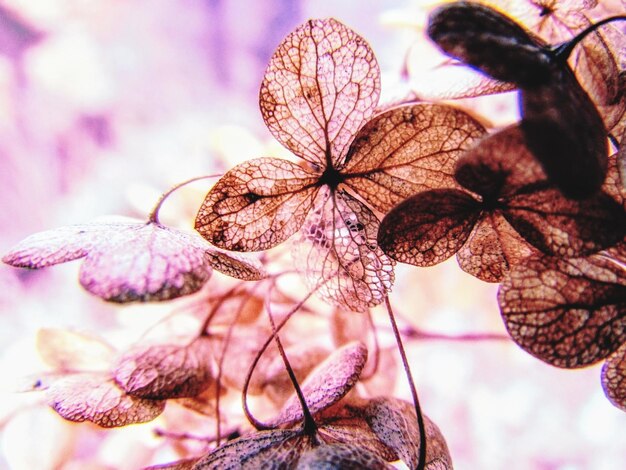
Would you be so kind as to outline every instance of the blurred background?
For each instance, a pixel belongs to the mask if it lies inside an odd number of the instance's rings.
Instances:
[[[441,58],[421,33],[428,13],[437,2],[401,0],[351,2],[346,0],[0,0],[0,254],[31,233],[112,213],[144,218],[163,191],[179,181],[204,174],[221,173],[241,161],[262,156],[282,156],[286,151],[275,142],[264,125],[258,107],[258,91],[268,59],[282,38],[309,17],[336,17],[369,40],[382,69],[383,100],[392,101],[412,92]],[[412,339],[408,347],[423,408],[446,437],[456,469],[618,470],[626,463],[626,415],[609,404],[600,387],[600,366],[573,371],[555,369],[529,356],[508,340],[445,341]],[[21,377],[42,369],[35,347],[35,333],[42,327],[78,328],[83,331],[108,331],[113,341],[151,314],[138,307],[116,308],[90,296],[76,283],[78,262],[32,273],[0,265],[0,371],[4,384],[0,401],[0,469],[130,469],[161,462],[150,450],[157,446],[150,423],[106,432],[88,425],[67,423],[45,407],[37,393],[15,394]],[[497,286],[484,284],[464,274],[452,260],[429,270],[398,266],[392,300],[406,325],[444,334],[504,333],[495,298]],[[162,221],[189,227],[210,183],[204,181],[174,195],[163,208]],[[515,93],[461,102],[498,126],[517,119]],[[396,394],[409,398],[404,379],[399,378]],[[385,313],[375,312],[383,324]]]

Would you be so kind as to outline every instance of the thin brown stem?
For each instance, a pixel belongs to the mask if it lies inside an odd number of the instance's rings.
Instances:
[[[563,43],[552,48],[552,51],[556,59],[565,62],[569,57],[575,46],[583,40],[586,36],[605,24],[615,21],[621,21],[626,20],[626,15],[619,15],[615,16],[609,17],[591,25],[579,33],[573,38],[564,43]]]
[[[244,384],[242,395],[243,410],[249,422],[258,430],[263,430],[272,429],[273,427],[258,420],[251,414],[247,402],[247,398],[248,390],[252,376],[257,365],[269,345],[273,340],[275,335],[284,327],[289,320],[313,294],[317,289],[311,291],[287,313],[285,317],[277,324],[275,330],[267,339],[255,357],[248,371]]]
[[[385,304],[401,358],[411,393],[416,413],[419,436],[419,455],[418,459],[417,470],[424,470],[426,461],[426,438],[424,421],[419,401],[417,392],[401,337],[388,296],[385,296]]]
[[[174,192],[183,186],[199,180],[213,178],[221,177],[221,174],[216,174],[214,175],[207,175],[196,177],[190,179],[177,184],[161,195],[159,199],[155,205],[149,216],[149,222],[157,224],[160,224],[158,214],[162,205],[167,198]]]
[[[511,339],[509,335],[497,333],[472,333],[450,334],[431,332],[415,328],[410,327],[402,329],[402,334],[406,337],[415,339],[426,340],[452,341],[467,342],[490,341],[510,341]]]
[[[284,349],[278,333],[276,327],[271,309],[270,297],[271,293],[271,289],[270,288],[266,303],[267,312],[272,329],[272,333],[285,366],[287,372],[291,381],[301,406],[303,413],[303,428],[306,435],[314,438],[317,428],[316,424],[312,416],[304,395],[289,361]]]

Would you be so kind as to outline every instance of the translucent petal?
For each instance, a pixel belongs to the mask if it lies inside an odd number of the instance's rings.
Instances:
[[[379,221],[369,209],[359,201],[341,190],[333,191],[326,186],[319,191],[315,205],[293,244],[293,256],[297,269],[303,273],[309,289],[317,289],[317,293],[324,299],[335,305],[354,311],[363,311],[382,302],[394,280],[393,261],[387,257],[377,245],[376,237]]]
[[[331,18],[310,20],[298,28],[284,39],[271,58],[262,83],[260,93],[260,106],[263,117],[272,134],[284,145],[298,156],[322,168],[328,167],[331,162],[334,168],[343,161],[349,144],[355,134],[377,105],[380,92],[380,74],[377,62],[371,48],[363,38],[337,20]]]
[[[320,176],[307,171],[297,165],[288,161],[274,158],[259,158],[242,163],[225,174],[208,193],[196,217],[195,227],[202,236],[218,247],[236,251],[256,251],[268,249],[284,241],[299,229],[311,207],[317,190],[315,184]]]
[[[346,165],[342,170],[345,183],[376,209],[384,213],[403,200],[420,191],[455,186],[452,176],[456,162],[460,155],[485,133],[483,126],[466,113],[450,106],[430,104],[417,104],[392,109],[377,116],[366,124],[359,132],[351,146]]]

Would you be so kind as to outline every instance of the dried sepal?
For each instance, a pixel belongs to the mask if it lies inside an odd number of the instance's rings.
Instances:
[[[99,337],[92,335],[75,331],[52,328],[42,328],[37,332],[36,345],[38,351],[44,361],[58,372],[72,372],[88,370],[107,370],[110,366],[114,359],[115,349]]]
[[[626,273],[622,266],[603,256],[593,255],[586,258],[564,259],[545,257],[531,258],[511,270],[499,290],[498,299],[505,326],[516,343],[531,354],[548,363],[559,367],[570,368],[583,367],[605,358],[616,350],[626,339]]]
[[[195,227],[202,236],[218,247],[236,251],[255,251],[268,249],[287,239],[300,228],[313,203],[317,189],[315,185],[318,176],[289,161],[272,158],[259,158],[242,163],[225,174],[208,193],[196,217]]]
[[[193,293],[199,290],[211,275],[211,263],[206,251],[212,249],[204,240],[196,235],[157,224],[136,221],[123,223],[97,222],[45,231],[29,236],[4,256],[3,261],[16,267],[39,268],[84,257],[79,273],[80,283],[90,292],[108,301],[120,302],[166,300]]]
[[[361,342],[352,342],[337,350],[316,367],[307,377],[300,387],[310,411],[313,415],[326,409],[338,402],[352,389],[358,379],[367,359],[367,349]],[[302,420],[304,416],[302,408],[297,396],[294,394],[285,404],[278,415],[273,421],[273,425],[288,425]]]
[[[260,468],[269,469],[276,469],[293,468],[296,464],[302,453],[314,447],[307,437],[302,435],[301,430],[290,429],[286,430],[274,430],[262,431],[227,442],[204,457],[193,466],[193,470],[228,469],[246,469],[255,470]]]
[[[392,209],[382,220],[378,235],[378,242],[383,251],[395,260],[423,267],[438,264],[456,253],[466,241],[481,213],[480,203],[470,194],[454,189],[439,189],[419,193],[409,198]]]
[[[472,2],[456,2],[438,8],[431,14],[427,32],[430,38],[449,55],[482,71],[498,80],[515,83],[519,86],[532,86],[550,79],[553,58],[544,50],[545,43],[537,38],[529,35],[528,31],[505,15],[491,8]]]
[[[373,52],[365,40],[349,28],[336,20],[330,18],[307,21],[283,40],[270,60],[260,91],[260,106],[264,120],[273,135],[294,154],[320,167],[335,166],[342,161],[352,138],[363,123],[373,112],[380,94],[380,71]]]
[[[141,345],[126,352],[120,359],[114,369],[114,377],[118,385],[130,395],[154,400],[197,396],[213,382],[212,365],[212,357],[210,343],[206,337],[199,337],[187,345],[160,344],[154,345]]]
[[[377,245],[376,236],[379,222],[376,216],[362,203],[342,190],[332,191],[328,188],[321,188],[315,203],[315,208],[308,217],[293,244],[293,256],[296,261],[296,268],[302,272],[309,288],[316,291],[324,299],[335,305],[355,311],[362,311],[381,302],[390,289],[394,279],[393,268],[394,262],[385,255]]]
[[[457,260],[460,267],[466,272],[486,282],[501,282],[505,275],[512,266],[523,262],[523,260],[534,254],[540,254],[539,250],[535,248],[520,236],[501,214],[487,214],[476,223],[467,240],[457,253]]]
[[[420,191],[454,186],[454,167],[458,157],[485,133],[483,126],[465,112],[450,106],[433,104],[419,104],[394,108],[373,118],[357,134],[350,148],[345,166],[342,170],[345,184],[350,187],[378,211],[385,213],[399,202]]]
[[[389,470],[395,468],[387,463],[381,457],[356,443],[349,444],[331,444],[318,446],[302,455],[296,468],[298,470],[316,470],[339,469],[354,469]]]
[[[603,366],[601,374],[602,386],[607,397],[616,407],[626,412],[626,342],[622,346],[609,357]]]
[[[243,280],[252,281],[260,280],[267,277],[267,273],[261,262],[257,259],[237,253],[229,253],[215,249],[206,252],[210,264],[214,269],[223,273],[230,277]]]
[[[410,469],[418,469],[419,451],[419,431],[413,405],[400,399],[385,397],[380,397],[369,401],[367,405],[363,410],[364,417],[373,431],[384,444],[393,449]],[[452,469],[452,463],[448,448],[443,436],[438,428],[428,417],[424,416],[424,422],[426,437],[426,455],[425,470],[445,470]]]
[[[152,420],[162,413],[166,402],[162,400],[152,400],[134,397],[127,394],[106,374],[91,373],[82,373],[69,375],[53,382],[46,392],[49,404],[59,415],[68,420],[78,422],[89,421],[106,428],[126,426],[130,424],[147,422]]]

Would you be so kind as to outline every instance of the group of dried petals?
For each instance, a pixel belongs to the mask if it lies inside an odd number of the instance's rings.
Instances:
[[[505,324],[513,339],[523,348],[544,361],[560,367],[583,367],[611,356],[601,377],[606,393],[617,406],[625,408],[624,352],[621,346],[626,340],[626,286],[624,244],[626,233],[626,199],[620,164],[624,155],[617,154],[607,158],[607,129],[619,132],[624,111],[623,84],[612,106],[600,106],[612,82],[602,84],[591,57],[602,63],[613,63],[611,80],[623,81],[623,72],[618,69],[611,48],[599,33],[590,33],[592,39],[574,59],[579,75],[586,76],[595,105],[575,78],[562,53],[570,44],[552,48],[508,17],[492,9],[469,2],[459,2],[439,8],[430,19],[429,34],[445,52],[498,79],[519,86],[523,120],[519,124],[497,132],[477,142],[457,162],[454,175],[458,186],[418,193],[395,207],[380,223],[379,244],[393,259],[421,266],[434,265],[456,253],[460,266],[467,272],[488,282],[502,282],[498,297]],[[581,19],[581,27],[589,25],[582,14],[571,17]],[[549,30],[550,19],[541,24]],[[614,47],[621,47],[623,36]]]
[[[419,436],[414,408],[411,404],[392,398],[363,399],[345,397],[353,388],[366,360],[367,351],[362,344],[353,342],[339,349],[318,366],[307,378],[302,388],[316,427],[309,429],[302,425],[304,417],[295,396],[285,404],[272,422],[272,429],[254,432],[224,444],[198,460],[192,468],[197,469],[224,468],[256,468],[272,465],[277,468],[393,468],[387,463],[401,458],[411,470],[417,468],[419,452]],[[427,456],[425,468],[435,470],[452,468],[447,446],[439,430],[430,420],[426,419]]]
[[[310,288],[332,303],[349,310],[362,311],[383,301],[394,281],[393,262],[379,248],[376,239],[379,222],[376,213],[383,214],[396,204],[417,191],[447,186],[451,182],[454,163],[459,155],[484,133],[482,126],[467,114],[450,106],[422,104],[393,108],[375,116],[380,90],[380,72],[374,54],[364,39],[335,19],[309,20],[285,38],[271,58],[261,87],[260,104],[262,115],[271,133],[302,162],[296,163],[274,158],[260,158],[240,164],[225,174],[209,192],[196,218],[196,229],[212,243],[222,248],[239,251],[266,250],[298,233],[292,249],[297,268],[301,270]]]

